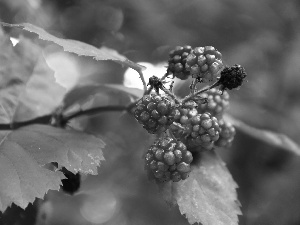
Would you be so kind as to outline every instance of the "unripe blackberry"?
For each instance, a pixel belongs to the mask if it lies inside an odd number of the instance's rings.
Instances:
[[[207,112],[202,114],[197,114],[196,116],[191,119],[192,127],[192,132],[188,138],[187,139],[187,146],[190,148],[198,147],[199,146],[203,147],[203,150],[211,150],[213,147],[214,142],[218,140],[219,138],[220,129],[217,118],[212,116],[211,115],[211,114]]]
[[[190,72],[190,73],[194,78],[198,78],[200,81],[204,82],[215,81],[223,67],[222,59],[222,55],[221,54],[218,50],[211,46],[207,46],[203,47],[198,47],[194,48],[192,52],[187,56],[186,61],[185,69]]]
[[[203,98],[207,99],[207,102],[203,102],[201,99],[198,103],[198,113],[202,114],[203,113],[208,112],[213,116],[219,118],[221,118],[225,110],[228,108],[229,104],[229,95],[227,91],[223,91],[223,93],[217,89],[213,88],[197,96],[197,98],[203,99]]]
[[[158,139],[149,149],[146,154],[145,159],[146,164],[145,167],[151,177],[153,177],[159,182],[166,182],[171,180],[175,182],[186,179],[191,169],[190,164],[193,159],[191,152],[187,150],[186,146],[181,142],[174,139],[170,137],[164,137]]]
[[[193,101],[189,101],[179,108],[176,108],[175,112],[174,121],[176,123],[171,124],[169,128],[176,138],[180,139],[181,140],[191,134],[192,130],[192,126],[191,119],[198,114],[198,112],[196,108],[197,104]]]
[[[230,123],[223,120],[225,119],[223,119],[219,121],[219,125],[221,130],[220,133],[220,138],[215,142],[215,146],[219,147],[223,147],[227,148],[231,146],[233,140],[236,133],[234,126]]]
[[[166,96],[162,96],[155,94],[149,94],[151,95],[146,95],[141,98],[137,103],[135,108],[133,108],[133,113],[138,122],[142,124],[145,129],[150,133],[154,134],[155,133],[159,133],[165,131],[169,126],[169,125],[173,123],[175,114],[175,104],[173,100]]]
[[[191,53],[192,49],[192,47],[191,46],[187,46],[181,47],[183,46],[178,46],[173,50],[171,52],[170,50],[168,63],[169,63],[167,71],[168,71],[168,73],[172,72],[174,76],[182,80],[186,80],[189,77],[190,73],[190,72],[186,70],[185,65],[186,67],[186,60],[187,56]]]

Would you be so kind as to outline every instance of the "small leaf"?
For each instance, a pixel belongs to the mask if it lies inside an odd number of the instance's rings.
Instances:
[[[28,23],[16,24],[10,24],[1,22],[2,25],[12,27],[19,27],[30,32],[32,32],[38,35],[40,39],[52,42],[62,47],[65,51],[69,52],[74,53],[80,56],[90,56],[97,60],[111,60],[136,70],[136,71],[140,71],[144,69],[144,67],[129,60],[124,56],[120,55],[117,51],[104,47],[100,49],[93,46],[76,40],[64,39],[58,38],[48,33],[43,29]]]
[[[86,174],[90,174],[97,175],[97,167],[100,165],[100,161],[104,160],[102,153],[102,149],[106,146],[102,140],[91,135],[73,130],[66,130],[45,125],[31,125],[16,130],[7,135],[7,138],[2,141],[7,141],[16,143],[32,156],[41,166],[51,162],[56,162],[70,171],[74,173],[80,172]]]
[[[113,100],[118,100],[118,105],[122,105],[130,103],[130,99],[131,97],[135,98],[139,98],[143,95],[143,91],[138,89],[133,88],[129,88],[121,85],[111,84],[97,85],[89,84],[91,85],[78,86],[74,88],[69,92],[66,95],[64,99],[64,108],[66,109],[70,107],[75,104],[82,104],[88,101],[97,95],[99,101],[104,105],[112,104]]]
[[[27,153],[16,143],[7,141],[1,144],[0,151],[0,210],[2,212],[14,202],[17,205],[24,209],[25,209],[28,204],[33,202],[36,197],[43,198],[44,194],[49,190],[59,190],[61,183],[61,179],[64,179],[64,175],[60,171],[53,172],[40,166],[32,156]]]
[[[200,165],[192,167],[192,171],[188,179],[174,184],[173,193],[179,207],[180,212],[186,216],[190,224],[199,223],[206,225],[238,225],[238,215],[241,215],[236,191],[237,185],[226,167],[224,162],[213,152],[206,152],[201,155]]]
[[[235,127],[249,135],[260,140],[272,145],[292,152],[300,156],[300,147],[297,143],[292,140],[287,136],[285,134],[273,132],[268,130],[260,129],[252,127],[241,121],[236,119],[231,116],[227,115],[226,114],[225,119],[234,125]]]

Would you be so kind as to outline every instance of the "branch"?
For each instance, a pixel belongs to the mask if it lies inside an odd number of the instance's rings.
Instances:
[[[50,124],[52,118],[52,114],[48,115],[47,115],[35,118],[27,121],[15,122],[10,123],[6,124],[0,124],[0,130],[12,130],[25,126],[35,124]]]
[[[62,116],[61,117],[60,124],[62,125],[66,124],[69,120],[82,116],[86,115],[86,116],[90,115],[94,115],[100,113],[110,111],[129,111],[129,106],[104,106],[106,107],[101,106],[103,107],[98,107],[86,110],[79,111],[72,114],[68,116],[62,117],[64,116],[60,115],[51,114],[35,118],[27,121],[15,122],[4,124],[0,124],[0,130],[12,130],[17,129],[21,127],[36,124],[41,124],[50,125],[52,121],[56,117]]]
[[[70,120],[78,117],[85,116],[93,115],[98,114],[103,112],[112,111],[128,111],[128,106],[104,106],[106,107],[101,106],[99,107],[98,107],[90,109],[79,111],[75,113],[70,115],[63,118],[62,119],[62,123],[66,123]]]

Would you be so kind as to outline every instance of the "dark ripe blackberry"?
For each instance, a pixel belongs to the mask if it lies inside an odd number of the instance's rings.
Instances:
[[[219,80],[218,83],[220,84],[222,92],[223,91],[229,88],[229,90],[240,87],[242,84],[247,75],[245,70],[242,66],[235,64],[235,65],[230,67],[226,67],[221,71],[221,75]]]
[[[219,138],[220,133],[220,129],[217,118],[212,116],[211,115],[211,114],[207,112],[202,114],[198,114],[191,119],[192,128],[192,132],[191,133],[187,138],[187,146],[190,148],[201,146],[203,150],[211,150],[214,146],[214,142],[216,142]]]
[[[228,148],[231,146],[233,140],[236,133],[234,126],[230,123],[223,119],[219,121],[219,125],[221,130],[219,139],[215,142],[215,146],[219,147],[223,147]]]
[[[145,129],[150,133],[154,134],[156,133],[160,133],[166,130],[173,123],[175,114],[175,105],[174,101],[167,96],[161,96],[157,94],[149,94],[151,95],[146,95],[141,98],[133,109],[133,113],[138,122],[142,124]]]
[[[145,159],[145,163],[146,163],[145,167],[151,177],[155,179],[158,182],[167,182],[171,180],[175,182],[186,179],[191,170],[190,164],[193,160],[193,157],[190,151],[188,151],[185,145],[181,142],[174,139],[170,137],[163,137],[156,140],[154,144],[150,147],[146,154]]]
[[[224,112],[229,106],[229,95],[227,91],[223,91],[223,93],[216,88],[213,88],[204,93],[202,93],[196,97],[202,99],[198,101],[198,113],[202,114],[203,113],[208,112],[213,116],[218,118],[222,117]],[[207,101],[203,103],[203,98],[207,99]]]
[[[169,72],[167,73],[171,73],[176,77],[182,80],[186,80],[190,75],[190,72],[186,70],[185,66],[187,57],[190,53],[192,51],[192,47],[187,45],[188,46],[178,46],[173,50],[171,52],[170,50],[168,63],[169,63],[167,71]]]
[[[218,50],[211,46],[206,46],[204,47],[198,47],[194,48],[187,58],[186,61],[185,69],[190,72],[190,73],[193,77],[198,79],[199,81],[204,82],[215,81],[220,74],[220,72],[224,66],[223,65],[222,59],[222,55]]]

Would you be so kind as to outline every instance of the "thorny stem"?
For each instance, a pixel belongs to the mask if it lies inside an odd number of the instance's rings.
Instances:
[[[219,81],[216,81],[215,83],[208,87],[200,90],[194,93],[192,93],[184,98],[182,101],[182,105],[183,104],[188,101],[192,99],[194,97],[211,89],[220,85]]]

